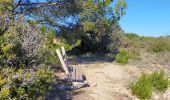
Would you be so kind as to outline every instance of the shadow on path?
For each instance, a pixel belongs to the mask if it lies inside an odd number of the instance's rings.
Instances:
[[[52,91],[48,93],[50,94],[46,96],[45,99],[46,100],[72,100],[72,92],[73,91],[69,90],[60,89],[59,86],[54,86],[53,88],[55,89],[51,90]]]
[[[93,64],[99,62],[113,62],[114,60],[114,58],[110,56],[104,56],[88,55],[83,55],[85,56],[71,57],[67,59],[69,62],[69,63],[74,65],[79,64]],[[73,95],[77,95],[73,93],[75,91],[71,90],[65,90],[60,87],[62,86],[57,85],[55,86],[53,86],[53,90],[50,91],[52,92],[48,93],[50,94],[46,96],[45,100],[72,100]]]
[[[114,57],[110,56],[104,56],[90,55],[83,55],[85,56],[81,56],[68,58],[68,61],[72,64],[93,64],[99,62],[113,62],[114,61]]]

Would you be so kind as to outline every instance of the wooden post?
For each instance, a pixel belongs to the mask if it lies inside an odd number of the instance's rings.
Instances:
[[[63,59],[67,67],[68,69],[69,67],[69,73],[71,70],[70,71],[71,67],[72,66],[69,66],[66,56],[67,56],[66,53],[66,52],[63,46],[61,47],[61,51],[63,55]]]
[[[79,80],[79,81],[83,81],[83,76],[81,72],[80,67],[78,65],[79,74],[78,72]]]
[[[63,46],[62,45],[61,49],[63,56],[66,56],[66,52]]]
[[[57,49],[56,52],[58,56],[63,68],[65,72],[68,76],[70,79],[70,74],[66,65],[63,59],[63,57],[60,51],[60,49]]]
[[[71,74],[72,74],[72,79],[75,80],[76,76],[76,71],[75,73],[76,70],[74,66],[73,69],[73,70]]]
[[[61,50],[63,57],[63,59],[65,63],[67,68],[69,67],[68,64],[66,57],[66,52],[63,46],[62,45]]]

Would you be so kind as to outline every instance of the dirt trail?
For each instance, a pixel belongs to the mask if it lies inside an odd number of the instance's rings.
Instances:
[[[101,60],[100,57],[82,57],[83,58],[74,59],[70,59],[69,62],[78,62],[78,66],[80,66],[83,73],[86,77],[88,84],[89,82],[90,87],[81,88],[81,89],[74,91],[71,97],[74,100],[139,100],[139,99],[131,94],[130,88],[129,88],[132,82],[133,82],[139,78],[142,72],[149,73],[153,72],[154,70],[158,70],[162,68],[165,69],[166,74],[170,77],[170,67],[167,65],[162,65],[154,63],[152,65],[151,61],[149,64],[147,64],[139,62],[138,64],[134,65],[126,64],[128,65],[121,65],[114,63],[113,64],[113,60],[109,58],[105,59],[103,56]],[[165,93],[161,94],[154,91],[150,100],[170,100],[170,87]],[[63,97],[68,93],[62,92],[61,95],[55,95],[61,92],[52,92],[55,93],[54,95],[54,99],[51,98],[51,95],[49,100],[63,100],[63,99],[58,97]],[[142,66],[140,65],[144,66],[146,67],[140,67]]]
[[[153,72],[155,70],[159,70],[160,68],[164,68],[167,75],[170,76],[170,69],[168,66],[156,65],[155,64],[152,66],[146,68],[137,67],[133,65],[120,65],[110,62],[96,62],[98,63],[88,64],[86,63],[78,65],[81,67],[82,71],[86,77],[90,85],[90,87],[83,88],[79,90],[75,91],[75,95],[73,96],[73,100],[139,100],[139,99],[131,94],[130,88],[129,87],[131,83],[139,78],[142,72],[149,73]],[[169,89],[164,93],[162,94],[153,92],[151,99],[152,100],[170,100],[170,89]]]
[[[141,72],[142,71],[134,66],[124,66],[118,65],[111,63],[98,63],[96,64],[84,64],[78,65],[82,67],[82,71],[85,75],[87,78],[87,80],[91,86],[91,87],[84,88],[77,91],[75,92],[82,92],[72,98],[74,99],[72,100],[136,100],[137,98],[131,95],[129,88],[130,83],[133,81],[140,75]]]

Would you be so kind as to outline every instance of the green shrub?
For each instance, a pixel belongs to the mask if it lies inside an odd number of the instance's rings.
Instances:
[[[39,100],[43,100],[46,94],[48,93],[52,86],[54,82],[54,75],[53,71],[47,66],[52,66],[52,64],[58,64],[57,61],[58,61],[57,56],[55,51],[59,46],[53,43],[53,39],[55,38],[55,32],[50,31],[45,28],[46,27],[40,29],[40,26],[35,23],[31,23],[31,25],[22,19],[18,18],[20,19],[14,21],[9,27],[2,32],[1,29],[1,25],[0,28],[0,100],[37,100],[39,97],[43,99]],[[49,65],[45,64],[48,62]],[[21,23],[23,24],[18,24]]]
[[[132,83],[131,89],[132,93],[138,97],[140,99],[149,99],[151,97],[153,88],[154,88],[159,91],[161,92],[165,92],[168,88],[169,84],[169,80],[166,75],[165,76],[164,70],[160,70],[162,71],[156,71],[149,75],[145,74],[142,74],[142,75],[137,82]]]
[[[9,88],[1,88],[0,94],[0,98],[4,100],[8,100],[10,93],[10,92]]]
[[[167,90],[169,83],[169,81],[167,77],[164,72],[164,70],[160,70],[162,71],[157,72],[159,71],[156,71],[150,75],[150,79],[152,84],[153,84],[153,88],[154,87],[161,92],[165,92]]]
[[[151,97],[152,93],[152,85],[149,79],[146,74],[142,74],[142,75],[138,81],[132,84],[131,89],[133,94],[136,95],[138,95],[136,96],[140,99],[149,99]]]
[[[6,33],[1,36],[0,37],[0,65],[5,65],[8,60],[14,60],[16,57],[16,51],[18,40],[17,39],[17,35],[8,31]]]
[[[59,60],[57,56],[56,49],[61,48],[63,45],[66,50],[70,50],[74,47],[80,45],[81,41],[79,40],[78,39],[74,45],[71,45],[67,43],[62,39],[56,37],[56,33],[55,32],[51,30],[52,31],[47,32],[47,39],[44,44],[43,47],[40,48],[39,53],[37,56],[37,62],[43,63],[42,62],[47,65],[50,65],[55,66],[55,67],[60,65],[60,64]]]
[[[50,90],[54,81],[54,73],[50,70],[46,68],[41,68],[37,69],[34,71],[31,69],[17,69],[17,70],[13,68],[4,68],[0,70],[1,75],[0,82],[1,83],[0,90],[0,98],[4,100],[9,100],[9,98],[17,100],[26,100],[30,99],[31,100],[35,100],[39,97],[43,97],[43,99],[46,93]]]
[[[122,64],[126,64],[127,63],[129,58],[128,53],[125,49],[120,49],[119,53],[116,55],[116,62]]]
[[[152,42],[150,46],[148,46],[148,51],[155,53],[163,52],[168,51],[170,51],[170,46],[168,38],[164,38],[160,37],[161,38],[158,38],[153,41]]]

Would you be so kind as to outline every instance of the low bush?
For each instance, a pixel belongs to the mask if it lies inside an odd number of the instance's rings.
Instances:
[[[161,38],[158,38],[152,41],[151,45],[148,47],[148,51],[155,53],[163,52],[168,51],[169,52],[170,51],[170,47],[169,40],[168,38],[164,38],[160,37]]]
[[[45,94],[50,90],[54,79],[54,75],[52,71],[46,68],[40,68],[35,71],[34,71],[31,69],[17,69],[17,70],[13,68],[4,68],[0,70],[0,98],[4,100],[14,100],[27,100],[29,99],[34,100],[40,97],[44,98]]]
[[[160,70],[162,71],[157,72],[159,71],[156,71],[150,75],[150,79],[152,84],[153,84],[153,88],[154,86],[158,91],[163,92],[165,92],[167,90],[169,83],[168,79],[164,72],[164,70]]]
[[[164,70],[160,70],[162,71],[156,71],[149,75],[145,74],[142,74],[142,75],[137,82],[132,83],[131,89],[132,93],[138,97],[140,99],[149,99],[151,97],[153,89],[154,88],[159,91],[161,92],[165,92],[168,88],[169,84],[169,80],[165,74]]]
[[[120,49],[119,53],[116,55],[116,62],[122,64],[126,64],[127,63],[129,58],[128,53],[125,49]]]
[[[152,85],[147,75],[146,74],[142,74],[142,75],[137,82],[133,83],[131,87],[132,93],[138,97],[140,99],[149,99],[151,97],[153,88],[152,89]]]
[[[29,23],[25,20],[22,18],[18,18],[18,19],[11,23],[11,24],[7,29],[0,33],[0,100],[39,100],[39,98],[41,98],[40,100],[44,100],[46,94],[48,93],[55,81],[54,72],[50,69],[53,64],[58,65],[58,61],[57,56],[55,50],[59,47],[53,43],[53,41],[55,37],[55,33],[40,26],[35,23]]]

